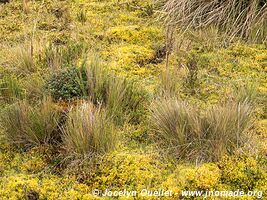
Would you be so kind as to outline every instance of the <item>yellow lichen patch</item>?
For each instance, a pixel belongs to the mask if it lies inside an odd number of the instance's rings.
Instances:
[[[250,90],[251,94],[255,93],[263,97],[265,94],[266,81],[267,77],[263,66],[265,58],[267,55],[267,49],[260,47],[251,45],[237,44],[228,48],[224,48],[213,51],[201,52],[197,52],[196,54],[198,65],[197,79],[195,83],[195,90],[199,96],[198,98],[205,100],[206,102],[213,103],[220,102],[221,100],[231,96],[237,96],[241,88],[249,90],[250,86],[256,89]],[[257,105],[264,111],[262,98],[258,99],[262,102]]]
[[[0,185],[0,195],[2,199],[21,199],[26,198],[26,195],[25,195],[27,191],[36,191],[34,190],[38,189],[38,179],[36,178],[30,178],[26,176],[18,174],[17,174],[14,176],[2,177],[1,180],[2,178]]]
[[[267,137],[267,120],[266,119],[258,121],[255,125],[256,132],[257,132],[259,136],[258,143],[259,148],[261,155],[265,155],[266,157],[267,153],[267,139],[266,141]]]
[[[118,45],[120,46],[114,45],[111,50],[107,51],[102,54],[104,57],[108,57],[109,60],[106,65],[113,71],[114,71],[118,74],[129,78],[134,78],[138,80],[140,80],[145,77],[149,80],[149,77],[153,79],[158,72],[159,70],[158,66],[152,63],[155,58],[155,52],[151,48],[147,48],[139,45]]]
[[[207,188],[212,189],[219,183],[220,175],[220,171],[217,165],[213,164],[205,164],[198,168],[197,168],[195,176],[195,180],[193,185],[197,188],[205,189]]]

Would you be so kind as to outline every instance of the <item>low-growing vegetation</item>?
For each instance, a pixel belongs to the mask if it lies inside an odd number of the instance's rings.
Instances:
[[[267,194],[267,152],[266,99],[267,93],[266,2],[261,0],[245,1],[146,0],[100,1],[25,1],[14,0],[0,2],[0,199],[63,199],[171,199],[203,199],[205,196],[187,195],[183,192],[194,191],[213,194],[206,199],[265,199]],[[219,192],[243,191],[244,195],[232,198],[216,194]],[[125,195],[117,196],[113,191],[123,191]],[[165,190],[174,195],[156,194]],[[112,196],[104,197],[106,192]]]

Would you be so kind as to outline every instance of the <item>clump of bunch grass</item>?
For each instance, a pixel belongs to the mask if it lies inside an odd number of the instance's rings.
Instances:
[[[210,27],[215,27],[219,30],[228,34],[230,40],[235,37],[239,37],[247,39],[260,40],[266,42],[267,36],[266,22],[267,14],[267,5],[266,1],[258,0],[253,0],[249,1],[245,0],[224,0],[220,1],[192,0],[158,0],[161,2],[163,13],[164,13],[165,21],[168,25],[177,25],[181,27],[185,30],[191,28],[196,29],[200,29]]]
[[[109,79],[109,76],[107,70],[102,66],[101,65],[99,60],[97,57],[93,57],[87,65],[85,66],[84,67],[86,71],[87,77],[88,91],[88,95],[93,103],[96,104],[102,103],[107,101],[107,91]]]
[[[107,101],[106,103],[109,114],[114,118],[116,122],[120,124],[121,123],[125,120],[127,120],[133,123],[138,123],[140,120],[143,113],[144,115],[144,103],[146,99],[146,95],[145,92],[137,88],[139,86],[133,82],[128,80],[125,78],[119,78],[115,76],[111,76],[109,79],[109,85],[107,93]]]
[[[87,20],[87,14],[85,9],[83,8],[84,9],[80,9],[77,14],[77,20],[83,24],[85,24],[85,23]]]
[[[21,85],[21,84],[17,78],[13,76],[9,75],[2,77],[0,84],[0,96],[1,94],[0,100],[4,102],[11,103],[19,99],[21,99],[25,96],[24,93],[25,93]]]
[[[9,53],[11,58],[11,63],[10,63],[12,67],[17,74],[25,76],[31,74],[35,72],[37,72],[37,66],[34,60],[33,51],[33,47],[25,44],[24,46],[19,46],[12,49],[11,50]]]
[[[68,66],[72,66],[76,65],[79,59],[83,59],[85,58],[88,51],[88,48],[86,44],[79,42],[68,41],[68,43],[64,45],[58,45],[49,43],[44,50],[45,55],[42,61],[43,61],[44,65],[50,68],[51,70],[56,71]]]
[[[112,123],[105,113],[105,111],[95,107],[92,103],[87,103],[85,102],[75,108],[69,113],[67,121],[65,126],[63,130],[63,139],[66,149],[72,153],[87,157],[91,157],[105,153],[115,149],[117,141],[117,135],[115,131]]]
[[[160,100],[154,103],[151,110],[151,121],[153,132],[154,132],[153,137],[170,152],[175,154],[177,157],[192,160],[197,159],[201,161],[206,161],[217,160],[226,154],[231,153],[248,142],[250,137],[249,136],[248,131],[252,123],[251,107],[248,102],[229,102],[222,105],[214,106],[202,112],[196,107],[175,98],[166,99]]]
[[[116,123],[121,123],[126,117],[128,120],[137,122],[142,114],[142,107],[144,102],[146,98],[146,95],[144,91],[138,88],[137,84],[134,81],[128,80],[126,78],[118,76],[111,72],[109,72],[101,66],[99,60],[93,58],[91,62],[87,67],[87,76],[88,86],[87,86],[90,99],[95,104],[102,103],[106,108],[108,115],[112,117]]]
[[[24,101],[20,101],[11,105],[4,110],[1,116],[1,125],[9,142],[17,145],[21,145],[25,147],[31,147],[40,145],[45,144],[55,143],[59,137],[59,131],[57,123],[60,117],[60,112],[50,99],[47,99],[42,101],[40,105],[35,106],[31,106],[28,102]]]

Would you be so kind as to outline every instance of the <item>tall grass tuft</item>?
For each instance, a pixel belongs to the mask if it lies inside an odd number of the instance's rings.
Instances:
[[[20,82],[19,81],[16,77],[12,76],[5,76],[1,79],[0,86],[0,96],[1,94],[0,101],[11,103],[19,99],[21,99],[25,96],[24,93],[26,92],[24,92]]]
[[[146,98],[145,96],[145,92],[139,88],[136,83],[123,77],[118,76],[111,72],[109,72],[105,69],[99,64],[99,60],[93,59],[91,63],[87,67],[88,92],[91,100],[94,104],[103,104],[106,108],[108,115],[112,117],[116,123],[120,124],[127,118],[127,120],[138,121],[138,119],[141,114],[142,106]]]
[[[218,1],[206,0],[158,0],[161,4],[164,15],[165,21],[168,25],[178,25],[185,30],[191,28],[196,29],[200,29],[210,27],[215,27],[219,30],[228,34],[230,40],[236,37],[240,37],[246,39],[260,40],[266,42],[267,36],[267,5],[266,1],[258,0],[222,0]]]
[[[85,9],[83,8],[84,9],[80,9],[77,14],[77,20],[83,24],[85,24],[85,23],[87,20],[87,14]]]
[[[100,108],[96,108],[90,103],[83,103],[82,105],[75,108],[69,113],[68,119],[65,127],[63,130],[63,140],[66,147],[70,152],[76,154],[84,156],[89,157],[102,154],[108,152],[112,150],[116,147],[117,139],[117,135],[111,122],[103,110],[100,110]]]
[[[180,75],[182,75],[185,73],[181,70],[184,68],[178,68],[172,67],[168,69],[168,72],[165,70],[161,72],[159,88],[158,91],[161,96],[167,96],[169,97],[174,96],[178,94],[181,88],[181,84],[182,80],[180,77],[183,77]]]
[[[37,67],[34,61],[33,52],[33,51],[32,47],[25,44],[26,45],[22,46],[21,45],[11,49],[8,56],[10,56],[11,62],[12,63],[10,63],[15,72],[20,75],[24,75],[25,76],[33,73],[37,71]]]
[[[136,83],[126,79],[126,78],[116,76],[111,74],[109,81],[107,95],[107,104],[106,102],[108,112],[113,118],[116,122],[117,124],[121,124],[124,120],[127,120],[133,123],[138,123],[142,114],[144,108],[144,104],[146,97],[146,96],[145,92],[139,89],[137,84]]]
[[[206,144],[209,151],[206,153],[212,155],[213,160],[221,157],[225,154],[234,152],[237,148],[241,147],[248,142],[250,138],[247,131],[252,125],[251,107],[248,102],[244,101],[239,103],[233,102],[228,103],[222,106],[215,106],[210,109],[206,111],[205,115],[202,119],[201,129],[204,134],[203,137],[208,143]]]
[[[75,42],[69,41],[66,45],[62,45],[48,44],[44,50],[45,55],[43,59],[43,63],[48,67],[54,71],[60,70],[61,69],[65,67],[74,66],[76,65],[79,59],[84,59],[86,56],[88,49],[87,45],[81,42]]]
[[[99,60],[97,57],[93,57],[90,61],[86,67],[87,78],[88,88],[88,94],[90,98],[91,101],[95,104],[97,104],[102,103],[107,101],[107,86],[109,81],[109,77],[107,71],[101,65]]]
[[[245,101],[240,103],[230,102],[224,105],[218,105],[206,110],[202,112],[197,108],[174,98],[169,99],[164,99],[154,103],[151,110],[151,121],[153,133],[153,137],[167,150],[180,158],[192,159],[196,159],[204,161],[216,160],[226,153],[233,153],[237,148],[242,147],[245,143],[249,141],[249,135],[247,131],[251,125],[251,107],[249,103]]]
[[[51,143],[56,142],[56,139],[59,138],[59,133],[57,123],[59,119],[60,115],[58,110],[52,102],[53,101],[49,100],[43,100],[41,104],[35,107],[31,106],[25,101],[20,101],[10,106],[4,110],[1,116],[1,125],[5,132],[6,136],[10,143],[21,145],[28,147]]]

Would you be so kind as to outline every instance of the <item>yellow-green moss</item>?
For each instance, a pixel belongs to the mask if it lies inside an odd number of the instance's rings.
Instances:
[[[114,48],[113,57],[116,58],[117,58],[119,66],[120,65],[127,65],[136,64],[143,65],[150,60],[153,59],[154,54],[153,50],[147,48],[142,46],[134,45],[125,45],[127,46],[122,46],[115,49]]]
[[[120,0],[108,0],[94,1],[76,0],[71,2],[47,0],[43,4],[39,1],[28,1],[26,9],[22,1],[14,0],[7,4],[0,4],[0,62],[1,70],[8,74],[12,61],[10,53],[11,47],[30,47],[33,38],[34,61],[38,64],[39,58],[43,56],[42,48],[37,52],[36,44],[44,45],[51,42],[57,45],[66,45],[69,40],[82,41],[89,45],[91,50],[99,52],[107,67],[124,76],[140,79],[149,90],[152,97],[159,70],[165,68],[165,60],[161,63],[153,63],[157,52],[157,46],[165,45],[164,34],[160,24],[150,18],[146,18],[152,1]],[[120,190],[124,188],[135,190],[146,188],[156,189],[164,188],[179,192],[185,189],[202,190],[208,189],[229,190],[238,189],[267,191],[266,159],[256,159],[252,157],[241,158],[237,156],[227,157],[217,163],[210,163],[197,166],[182,164],[170,167],[168,162],[160,157],[133,152],[113,152],[97,162],[97,167],[88,169],[90,173],[86,170],[77,172],[91,179],[83,180],[84,184],[78,182],[75,176],[71,177],[67,172],[63,175],[52,175],[55,168],[55,163],[51,162],[54,153],[48,148],[39,148],[24,152],[19,152],[7,147],[0,142],[0,199],[26,199],[27,195],[39,194],[40,199],[98,199],[91,195],[91,190],[97,188],[101,190],[111,188]],[[193,98],[192,103],[200,103],[195,99],[199,99],[208,104],[216,103],[226,97],[230,97],[234,92],[232,85],[243,85],[254,83],[257,87],[257,95],[261,96],[259,107],[265,106],[263,100],[267,91],[266,73],[267,69],[267,49],[262,45],[236,44],[228,48],[224,48],[206,52],[198,52],[200,73],[198,74],[197,95],[188,97],[186,92],[179,88],[180,95],[184,98]],[[26,90],[26,96],[34,93],[41,94],[38,89],[29,86],[34,77],[38,83],[39,74],[46,74],[45,70],[39,70],[38,75],[25,73],[27,77],[21,79],[20,72],[18,76],[20,83],[24,83]],[[266,129],[266,119],[259,122],[256,126],[257,132],[261,137],[260,145],[261,145],[260,157],[267,156]],[[179,61],[180,57],[173,53],[170,57],[169,66],[180,69]],[[82,9],[86,11],[86,21],[82,24],[76,17]],[[177,74],[180,87],[185,76],[184,68]],[[261,113],[260,118],[267,116],[263,107]]]
[[[264,188],[265,184],[262,185],[263,182],[267,182],[266,164],[266,160],[259,160],[254,159],[256,158],[243,156],[244,157],[226,157],[220,161],[219,165],[221,170],[222,182],[225,184],[230,185],[232,189],[242,189],[246,191],[260,188]],[[267,191],[262,191],[265,192]]]
[[[103,190],[109,188],[117,189],[121,190],[123,189],[140,191],[145,188],[155,188],[160,185],[164,177],[164,173],[166,173],[164,164],[161,164],[159,160],[147,155],[138,154],[122,153],[116,153],[116,152],[112,154],[105,157],[100,164],[99,168],[96,172],[97,176],[92,180],[90,180],[93,188],[97,188]]]
[[[19,199],[28,199],[33,194],[35,198],[38,197],[41,199],[56,200],[65,200],[67,199],[72,200],[76,199],[91,200],[99,199],[92,195],[90,190],[88,186],[81,184],[77,183],[76,181],[71,179],[61,178],[54,176],[48,175],[42,178],[39,178],[34,176],[22,174],[13,175],[1,178],[0,187],[0,193],[1,199],[7,200],[12,199],[16,200]]]
[[[146,46],[151,46],[153,41],[154,42],[160,42],[160,39],[163,43],[163,39],[161,31],[159,28],[151,26],[152,27],[143,27],[136,25],[133,25],[129,26],[119,26],[111,28],[107,31],[107,38],[111,41],[119,42],[122,41],[126,42],[130,44],[140,44]]]
[[[220,182],[220,170],[217,165],[213,164],[205,164],[198,167],[194,167],[190,166],[182,165],[177,166],[174,172],[167,178],[166,182],[163,183],[163,186],[174,191],[179,193],[183,190],[185,189],[192,190],[204,190],[208,189],[211,190],[216,189]]]

